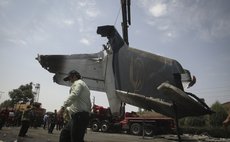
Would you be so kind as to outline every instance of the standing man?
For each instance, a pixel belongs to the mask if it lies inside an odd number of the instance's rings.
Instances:
[[[57,119],[56,126],[56,130],[61,130],[63,128],[64,124],[63,111],[64,113],[64,107],[60,107],[62,108],[57,112]]]
[[[43,123],[43,129],[46,129],[46,126],[47,124],[49,129],[48,121],[49,117],[47,113],[43,116],[43,121],[44,125]]]
[[[34,116],[33,115],[33,107],[32,109],[30,105],[28,105],[26,109],[25,111],[24,109],[21,119],[21,126],[18,136],[21,137],[25,137],[27,132],[29,128],[31,123],[30,123]]]
[[[6,108],[0,111],[0,131],[4,125],[6,125],[7,120],[8,122],[9,111],[7,107]]]
[[[57,110],[55,109],[53,114],[50,115],[50,126],[48,128],[48,133],[51,134],[52,134],[57,121]]]
[[[81,81],[81,76],[77,71],[73,70],[71,71],[70,71],[68,75],[64,80],[65,81],[70,81],[72,85],[70,89],[70,95],[66,101],[64,103],[64,107],[68,112],[70,116],[70,119],[66,126],[63,128],[60,134],[59,142],[84,142],[84,137],[89,121],[89,114],[91,110],[90,90],[86,84],[82,79]]]

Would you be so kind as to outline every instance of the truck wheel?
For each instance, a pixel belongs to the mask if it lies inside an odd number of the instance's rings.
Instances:
[[[104,132],[108,132],[109,126],[110,125],[106,122],[102,122],[101,127],[101,131]]]
[[[152,136],[153,134],[153,130],[149,128],[146,128],[144,131],[145,135],[148,136]]]
[[[134,135],[140,135],[140,134],[142,130],[141,125],[138,123],[134,123],[131,125],[130,132]]]
[[[96,122],[92,122],[92,126],[91,127],[92,131],[97,132],[99,131],[99,126],[98,122],[94,121]]]

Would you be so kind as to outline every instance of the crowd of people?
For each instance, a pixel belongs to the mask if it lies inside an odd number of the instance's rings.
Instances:
[[[1,108],[0,111],[0,129],[1,131],[2,127],[20,127],[21,125],[21,129],[18,135],[23,137],[26,136],[26,133],[29,127],[37,128],[38,127],[43,127],[43,129],[47,129],[48,133],[52,134],[55,127],[56,125],[56,130],[60,130],[62,129],[64,125],[64,121],[62,116],[61,115],[57,116],[57,110],[54,110],[54,112],[51,112],[45,113],[43,117],[40,117],[36,116],[36,112],[35,112],[33,107],[29,106],[27,106],[27,108],[23,111],[14,110],[13,108]]]
[[[91,108],[90,91],[86,83],[81,79],[81,75],[77,71],[73,70],[64,78],[64,81],[67,81],[71,83],[70,92],[68,99],[64,103],[63,107],[57,112],[55,109],[54,112],[44,114],[42,123],[43,125],[43,129],[48,129],[48,133],[52,135],[55,125],[57,130],[61,130],[59,140],[59,142],[84,142],[84,138],[87,127],[89,123]],[[30,126],[36,126],[37,122],[38,122],[35,109],[33,105],[32,106],[28,105],[26,109],[18,115],[15,112],[13,115],[13,120],[19,120],[20,123],[16,123],[17,126],[21,126],[18,136],[21,137],[25,137]],[[9,123],[10,113],[7,109],[3,109],[0,113],[0,130],[6,123]],[[12,122],[11,126],[15,126],[15,122]]]
[[[64,120],[62,115],[58,115],[57,112],[56,108],[54,111],[54,113],[46,113],[43,118],[43,129],[47,129],[46,128],[48,129],[48,133],[52,134],[55,127],[56,125],[56,130],[58,130],[58,131],[62,129],[64,125]]]
[[[5,126],[7,127],[10,126],[19,126],[21,123],[21,118],[22,112],[18,111],[13,110],[15,109],[10,108],[6,108],[8,107],[0,109],[0,131],[4,125]]]

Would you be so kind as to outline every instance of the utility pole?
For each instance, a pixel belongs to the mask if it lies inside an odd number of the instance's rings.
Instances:
[[[38,84],[37,82],[35,85],[35,91],[36,95],[35,102],[38,102],[39,100],[40,86],[39,82]]]
[[[38,102],[39,100],[40,86],[40,84],[38,83],[34,84],[35,83],[31,83],[34,85],[35,89],[34,87],[34,102]]]

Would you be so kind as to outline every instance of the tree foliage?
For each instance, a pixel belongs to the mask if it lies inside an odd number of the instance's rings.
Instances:
[[[180,125],[187,126],[196,126],[200,127],[205,126],[222,126],[222,122],[226,119],[227,115],[228,115],[226,110],[225,109],[222,104],[221,105],[218,101],[214,103],[211,107],[211,109],[216,113],[210,114],[212,115],[207,115],[195,117],[187,117],[180,120]]]
[[[14,90],[9,92],[9,97],[10,95],[11,100],[14,104],[22,102],[25,103],[29,102],[33,102],[34,98],[34,95],[32,89],[32,83],[24,85],[22,85],[17,89],[12,89]]]
[[[212,105],[211,108],[214,112],[215,110],[215,113],[210,116],[210,125],[213,126],[222,126],[222,122],[226,119],[227,115],[228,115],[227,112],[221,104],[217,101],[217,102]]]
[[[195,126],[202,127],[206,125],[207,120],[207,116],[205,115],[203,116],[191,117],[187,117],[180,120],[180,125],[189,126]]]
[[[14,103],[10,100],[6,100],[0,104],[0,108],[5,107],[13,107],[14,105]]]

